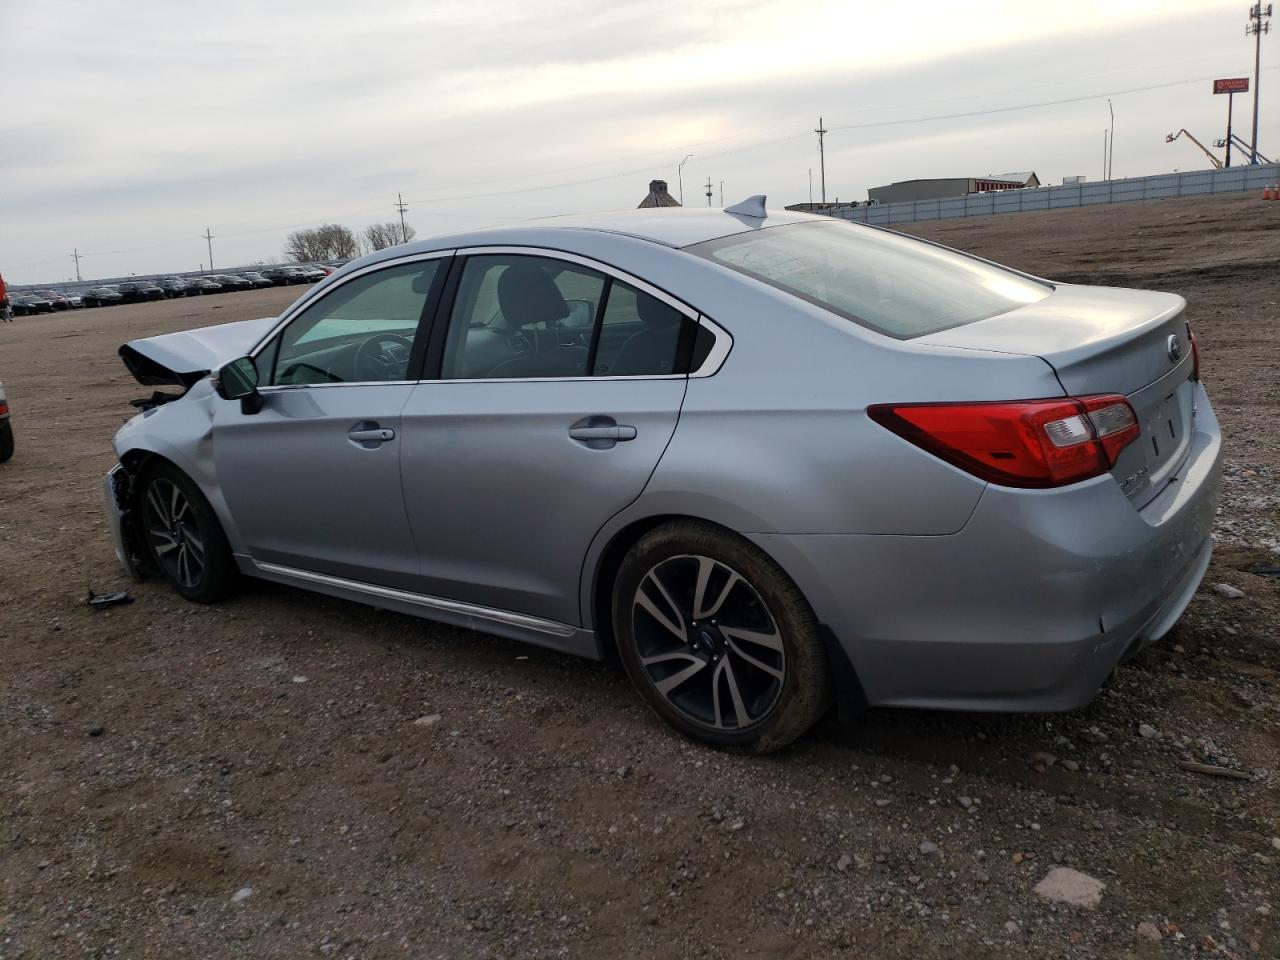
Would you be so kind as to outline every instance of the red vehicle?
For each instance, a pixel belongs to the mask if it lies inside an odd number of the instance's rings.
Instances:
[[[2,275],[0,275],[0,321],[11,321],[13,316],[5,284]]]

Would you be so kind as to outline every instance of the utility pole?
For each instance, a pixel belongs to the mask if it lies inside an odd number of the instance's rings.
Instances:
[[[724,206],[724,200],[723,193],[724,181],[719,181],[719,200],[722,207]]]
[[[1108,146],[1108,132],[1106,128],[1104,128],[1104,147],[1103,156],[1102,179],[1107,180],[1108,179],[1107,170]]]
[[[1246,28],[1246,37],[1251,35],[1255,37],[1255,70],[1253,100],[1253,114],[1250,163],[1258,164],[1258,126],[1260,86],[1260,52],[1262,35],[1270,31],[1270,24],[1269,20],[1272,15],[1272,4],[1268,3],[1265,8],[1257,1],[1250,9],[1249,14],[1250,21]]]
[[[76,278],[77,282],[81,282],[81,276],[79,262],[78,249],[73,249],[73,253],[72,256],[75,261],[76,269]]]
[[[679,201],[680,205],[683,206],[682,173],[683,167],[693,155],[687,155],[678,165],[678,179]]]
[[[712,207],[713,188],[711,179],[708,175],[708,179],[706,185],[706,194],[708,207]]]
[[[213,269],[211,241],[213,238],[210,228],[206,226],[206,234],[202,235],[206,240],[208,245],[209,259],[209,271]]]
[[[1114,135],[1114,111],[1111,99],[1107,98],[1108,105],[1111,119],[1110,136],[1110,145],[1108,151],[1106,169],[1106,179],[1111,180],[1113,173]]]
[[[402,231],[402,243],[407,242],[407,231],[404,216],[407,205],[402,199],[402,195],[398,192],[396,207],[399,212]]]
[[[820,115],[819,126],[814,132],[818,134],[818,144],[820,156],[821,192],[821,200],[824,206],[826,202],[825,187],[825,165],[824,136],[826,132],[829,132],[824,126],[822,117]]]

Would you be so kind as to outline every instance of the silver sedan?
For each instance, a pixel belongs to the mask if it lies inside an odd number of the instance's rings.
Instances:
[[[1222,445],[1180,296],[1057,284],[885,230],[767,209],[760,198],[726,210],[650,210],[458,235],[389,248],[342,267],[278,316],[130,342],[119,352],[139,382],[160,388],[118,433],[105,498],[119,557],[134,575],[158,574],[190,601],[220,601],[244,574],[592,657],[618,655],[644,700],[679,731],[713,744],[765,752],[791,742],[835,704],[845,712],[869,705],[988,710],[1064,711],[1088,702],[1114,666],[1173,627],[1208,566]]]

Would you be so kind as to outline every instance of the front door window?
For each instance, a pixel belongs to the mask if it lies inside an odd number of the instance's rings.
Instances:
[[[413,344],[442,261],[435,259],[385,268],[348,281],[306,308],[260,353],[259,372],[265,385],[388,382],[407,380]]]

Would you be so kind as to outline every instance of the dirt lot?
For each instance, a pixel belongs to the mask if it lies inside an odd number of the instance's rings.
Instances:
[[[0,326],[0,372],[13,405],[19,451],[0,474],[0,958],[491,957],[1278,957],[1280,949],[1280,579],[1246,571],[1280,564],[1280,207],[1251,197],[1164,202],[920,225],[917,232],[1050,277],[1168,289],[1185,295],[1205,352],[1205,376],[1227,436],[1228,464],[1217,556],[1204,585],[1176,632],[1123,668],[1089,708],[1064,716],[983,716],[874,711],[851,731],[830,722],[785,753],[762,759],[714,753],[674,736],[638,703],[620,670],[280,587],[259,584],[215,609],[186,605],[157,583],[132,587],[135,604],[96,615],[84,605],[85,591],[124,588],[98,508],[100,478],[112,461],[108,440],[142,390],[117,362],[115,346],[134,337],[278,312],[294,294],[268,291],[31,318]],[[1107,884],[1093,911],[1044,902],[1032,890],[1053,864],[1067,864]],[[1182,758],[1243,770],[1239,781],[1183,771]],[[1237,600],[1214,594],[1220,582],[1245,591]]]

